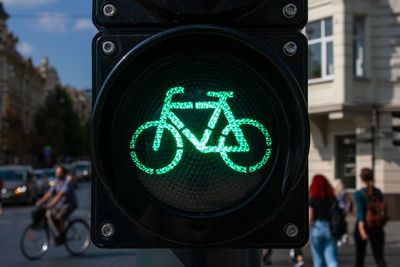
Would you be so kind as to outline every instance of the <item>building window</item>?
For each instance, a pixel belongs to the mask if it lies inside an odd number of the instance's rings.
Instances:
[[[312,22],[307,25],[306,32],[307,37],[309,41],[309,46],[308,65],[309,63],[308,77],[310,81],[317,80],[326,80],[333,79],[334,70],[333,61],[333,22],[332,18],[329,18],[321,20]]]
[[[349,135],[347,136],[337,136],[335,141],[336,145],[336,155],[335,159],[336,171],[336,178],[341,179],[343,183],[346,188],[355,188],[356,184],[356,139],[355,135]]]
[[[356,78],[366,78],[366,61],[365,28],[365,17],[355,17],[354,20],[353,30],[354,42],[354,51],[353,58],[354,74]]]

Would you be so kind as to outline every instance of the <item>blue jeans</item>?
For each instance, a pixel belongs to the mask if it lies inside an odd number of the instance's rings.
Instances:
[[[329,222],[317,220],[312,223],[311,230],[311,238],[310,236],[311,244],[311,248],[313,264],[314,267],[322,267],[326,265],[328,267],[337,267],[339,266],[337,258],[337,247],[336,240],[332,236],[330,232],[329,226]]]

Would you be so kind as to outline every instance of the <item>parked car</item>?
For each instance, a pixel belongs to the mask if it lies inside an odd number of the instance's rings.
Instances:
[[[91,177],[91,165],[90,161],[77,161],[72,163],[73,167],[75,171],[75,175],[77,180],[80,181],[89,181]]]
[[[3,203],[21,203],[26,204],[33,203],[37,198],[39,193],[37,183],[33,173],[33,170],[31,166],[21,165],[10,165],[6,166],[0,166],[0,179],[3,185],[0,194],[2,204]]]
[[[55,181],[55,172],[54,168],[43,168],[39,169],[35,169],[34,172],[37,183],[39,194],[41,196],[48,191],[49,188],[54,185]]]

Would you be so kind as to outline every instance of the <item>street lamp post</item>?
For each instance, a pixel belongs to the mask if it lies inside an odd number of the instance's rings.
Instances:
[[[379,109],[377,105],[373,105],[372,109],[371,132],[371,145],[372,165],[372,170],[375,175],[376,163],[376,138],[377,136],[376,131],[379,124]]]

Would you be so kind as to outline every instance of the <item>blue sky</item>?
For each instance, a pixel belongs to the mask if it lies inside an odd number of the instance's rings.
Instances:
[[[57,69],[62,83],[70,85],[79,88],[91,88],[91,41],[96,32],[96,30],[91,21],[91,8],[92,0],[0,0],[4,5],[6,10],[10,15],[8,22],[9,30],[13,32],[19,39],[18,50],[26,57],[32,57],[35,65],[39,64],[42,57],[47,56],[51,64]]]

